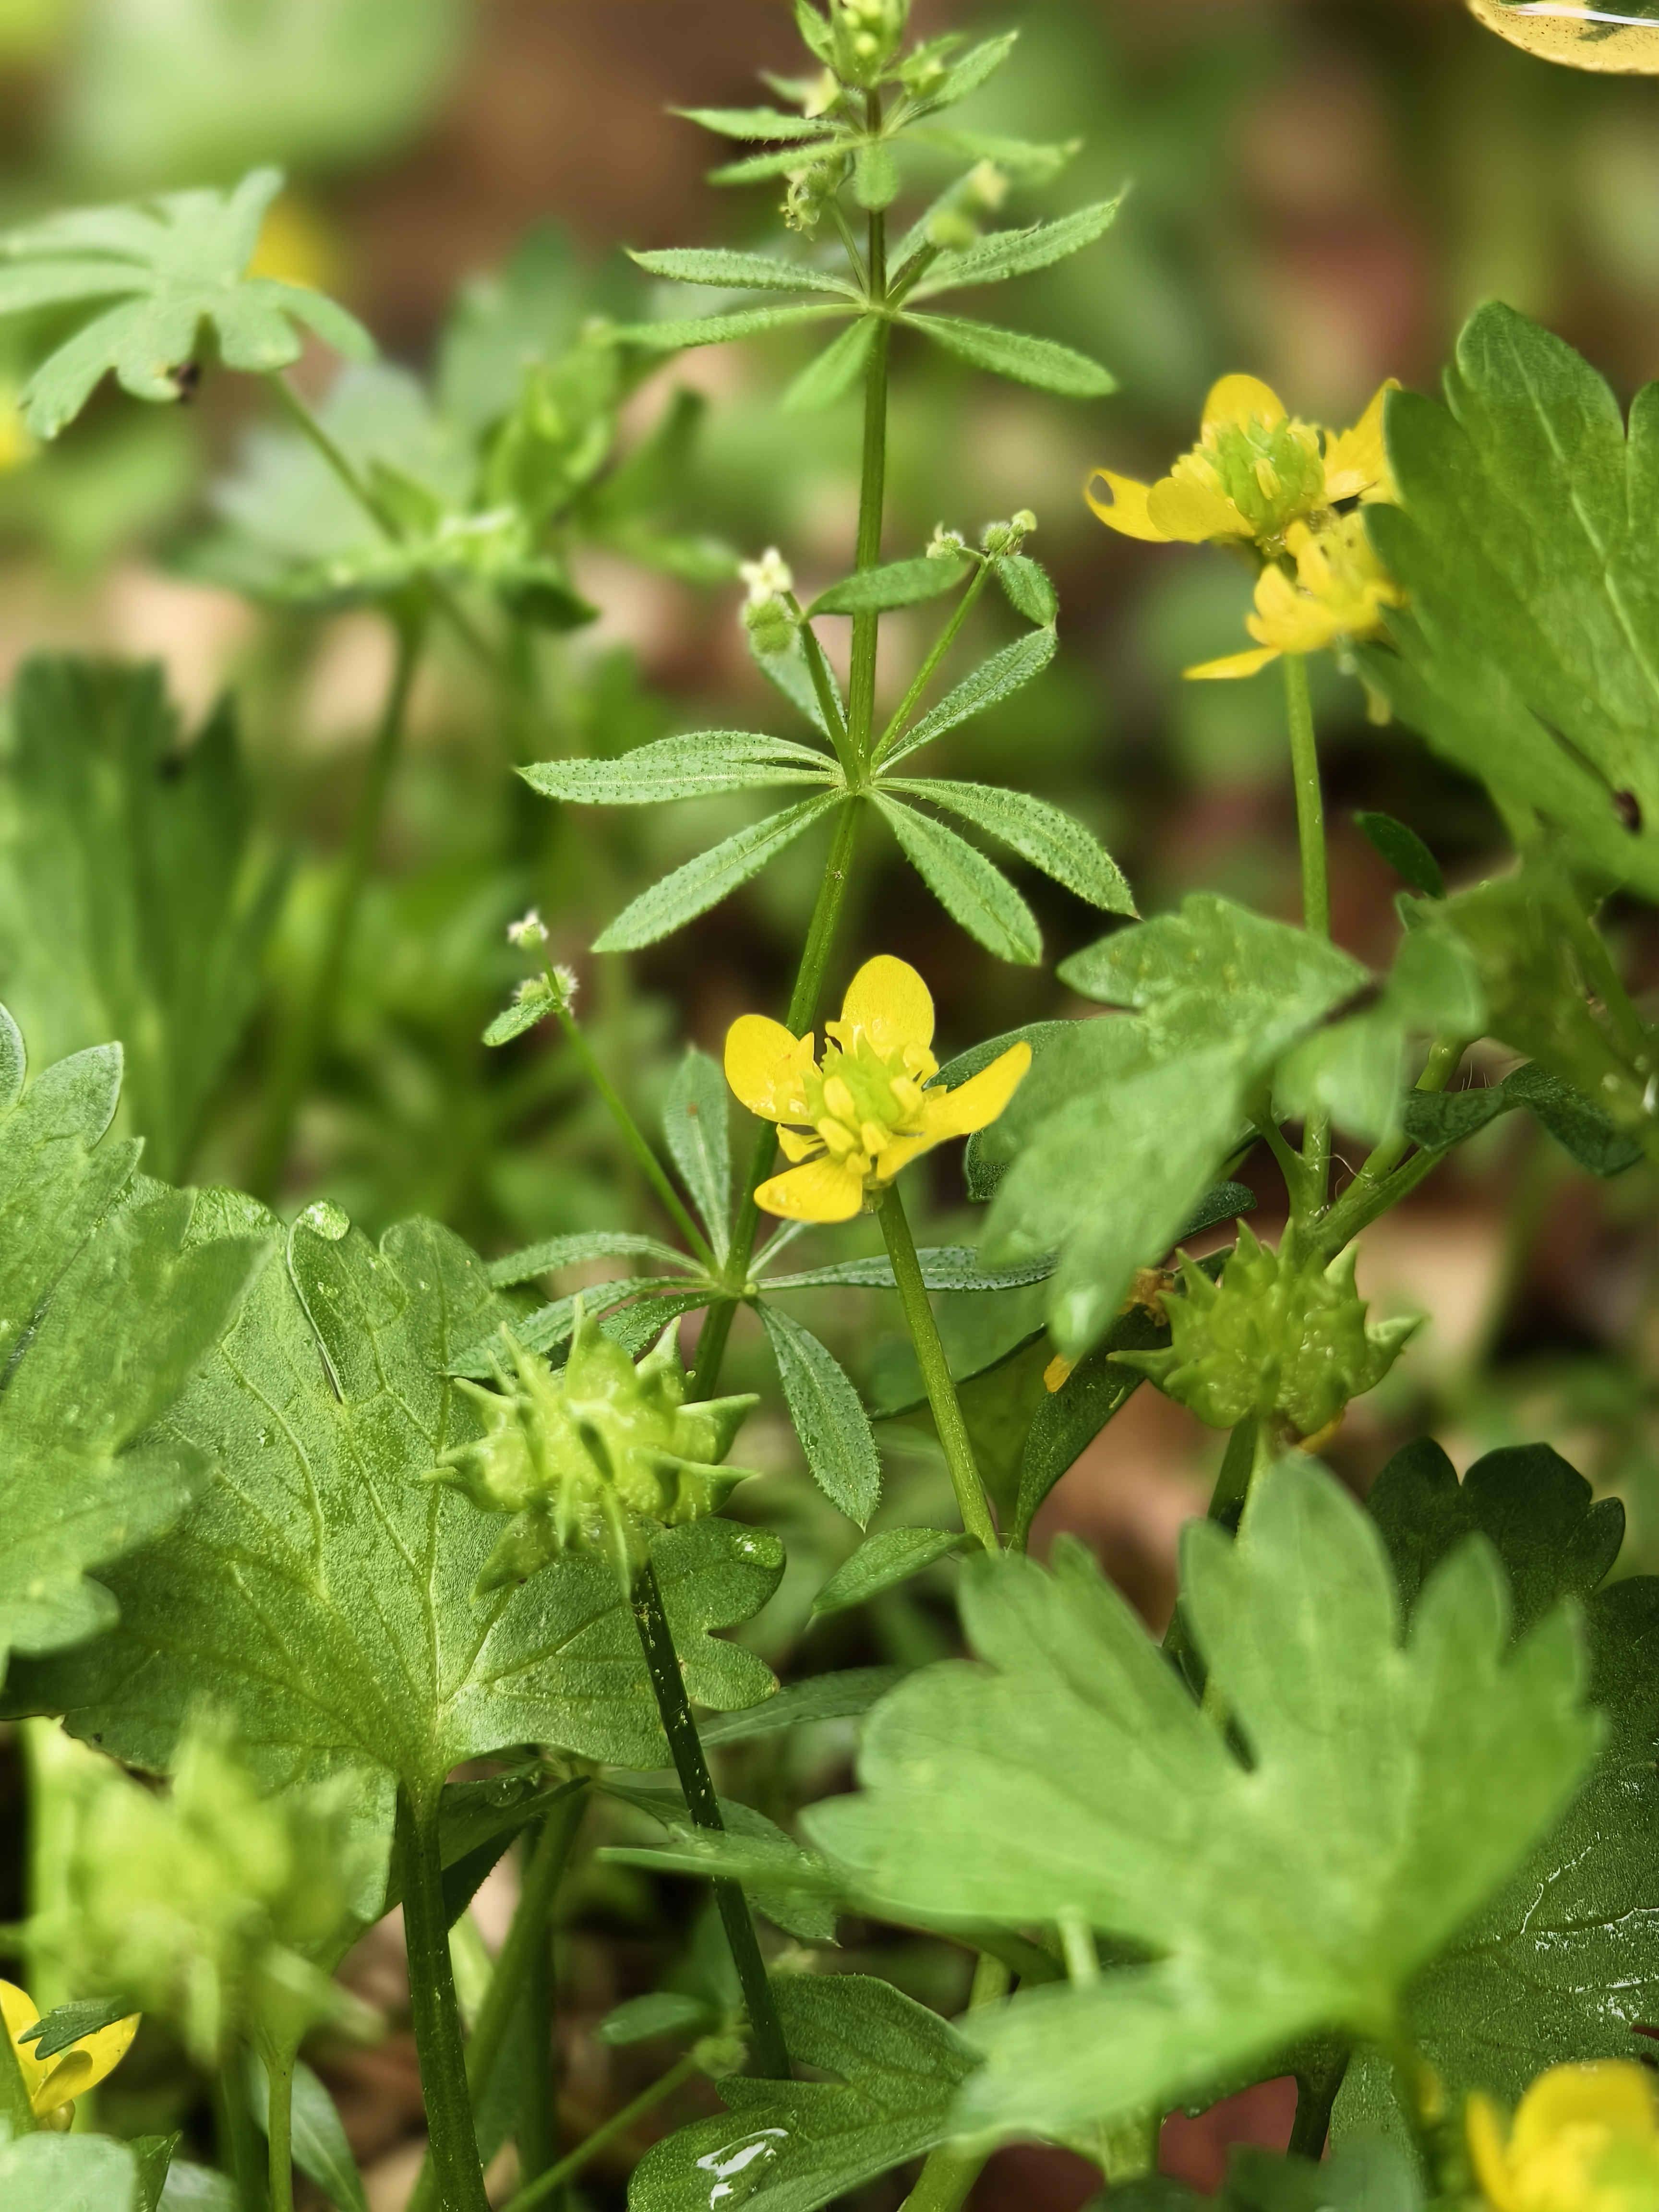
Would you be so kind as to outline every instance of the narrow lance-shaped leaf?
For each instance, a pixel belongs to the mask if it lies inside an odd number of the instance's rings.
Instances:
[[[942,79],[926,94],[908,103],[910,118],[920,118],[956,105],[985,83],[1009,59],[1018,34],[1011,31],[979,44],[947,69]]]
[[[664,1132],[668,1148],[705,1228],[718,1261],[723,1265],[729,1249],[732,1174],[729,1121],[730,1088],[720,1066],[708,1055],[694,1049],[688,1052],[675,1076],[664,1106]]]
[[[510,1366],[512,1353],[507,1337],[525,1351],[549,1354],[567,1344],[574,1334],[579,1310],[592,1315],[604,1315],[627,1301],[665,1286],[664,1277],[639,1275],[597,1283],[550,1302],[526,1315],[516,1315],[499,1323],[489,1334],[458,1349],[447,1371],[473,1380],[489,1380],[498,1367]]]
[[[843,331],[796,376],[783,395],[779,405],[785,415],[804,414],[830,407],[843,398],[864,373],[877,331],[878,318],[865,314]]]
[[[849,1378],[820,1341],[769,1303],[763,1303],[759,1311],[773,1351],[790,1414],[813,1476],[831,1502],[861,1528],[866,1525],[880,1497],[880,1465],[866,1413]]]
[[[1116,380],[1108,370],[1083,354],[1053,341],[958,318],[907,313],[898,319],[969,365],[1066,398],[1103,397],[1116,390]]]
[[[850,615],[908,605],[943,595],[962,582],[969,566],[963,560],[924,556],[857,572],[822,592],[806,610],[808,616]]]
[[[520,768],[522,778],[543,796],[580,805],[642,805],[781,785],[831,781],[839,775],[835,762],[806,745],[758,732],[714,731],[663,738],[614,758],[552,760]]]
[[[1042,1281],[1053,1271],[1054,1261],[1046,1257],[1003,1269],[987,1269],[971,1247],[923,1248],[917,1255],[924,1285],[930,1290],[960,1292],[996,1292]],[[784,1290],[823,1287],[896,1287],[890,1260],[884,1255],[875,1255],[766,1279],[768,1295]]]
[[[788,262],[764,255],[726,249],[669,249],[630,252],[629,258],[649,273],[678,281],[733,289],[751,289],[823,292],[853,299],[858,295],[847,282],[811,264]]]
[[[999,283],[1047,267],[1097,240],[1114,222],[1122,203],[1121,197],[1086,207],[1057,221],[1023,229],[995,232],[960,250],[939,255],[915,287],[910,296],[921,300],[959,287]]]
[[[1017,790],[937,779],[884,781],[884,788],[924,799],[952,812],[1008,844],[1026,860],[1090,903],[1107,912],[1133,915],[1136,910],[1127,883],[1115,863],[1084,825],[1047,801]]]
[[[599,1258],[639,1255],[653,1258],[677,1267],[686,1266],[685,1255],[648,1236],[622,1231],[600,1231],[548,1238],[489,1262],[485,1273],[490,1286],[499,1289],[523,1284],[549,1273]]]
[[[743,309],[722,315],[613,326],[608,334],[613,343],[654,351],[673,351],[727,342],[854,311],[850,300],[845,308],[835,306],[800,306]]]
[[[636,950],[666,935],[716,904],[757,872],[843,801],[832,794],[797,805],[742,830],[678,869],[632,902],[595,941],[594,951],[606,952]]]
[[[910,861],[952,918],[996,957],[1021,964],[1036,965],[1041,958],[1042,939],[1024,899],[988,860],[955,832],[878,792],[876,803]]]
[[[815,1618],[860,1605],[907,1580],[975,1540],[964,1537],[963,1532],[908,1527],[884,1531],[867,1539],[820,1589],[811,1604]]]
[[[941,734],[991,708],[1043,672],[1053,658],[1058,642],[1053,629],[1044,627],[997,651],[958,684],[908,731],[901,734],[883,757],[881,766],[889,769]]]
[[[774,108],[739,109],[720,108],[677,109],[672,112],[716,134],[737,140],[786,141],[822,138],[830,127],[823,116],[810,117]]]

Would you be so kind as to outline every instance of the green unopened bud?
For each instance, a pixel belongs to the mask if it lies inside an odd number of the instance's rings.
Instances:
[[[1009,187],[1008,175],[989,160],[981,160],[963,180],[962,189],[963,202],[965,206],[987,214],[997,213],[1005,203]]]
[[[979,225],[959,208],[947,207],[936,211],[927,221],[927,241],[942,252],[957,252],[965,250],[975,243],[981,234]]]
[[[933,535],[926,550],[927,557],[933,559],[957,560],[965,556],[969,550],[964,536],[959,532],[947,529],[941,524],[936,526]]]
[[[908,14],[908,0],[836,0],[833,27],[834,46],[838,69],[847,82],[867,87],[878,82],[886,65],[892,60],[903,37]]]
[[[1355,1292],[1353,1248],[1325,1267],[1315,1258],[1301,1265],[1285,1262],[1240,1223],[1238,1242],[1218,1285],[1182,1254],[1180,1273],[1186,1296],[1164,1302],[1173,1342],[1165,1351],[1110,1355],[1119,1364],[1137,1368],[1209,1425],[1231,1429],[1248,1416],[1279,1422],[1300,1439],[1330,1428],[1351,1401],[1381,1382],[1419,1321],[1411,1316],[1368,1327],[1365,1304]]]
[[[673,1324],[638,1364],[579,1305],[568,1362],[556,1373],[508,1337],[513,1376],[499,1372],[497,1389],[459,1383],[483,1418],[483,1436],[447,1449],[426,1479],[454,1486],[479,1510],[515,1516],[480,1575],[475,1596],[526,1580],[568,1550],[602,1549],[627,1581],[656,1530],[697,1519],[715,1510],[749,1472],[720,1466],[741,1422],[758,1400],[751,1395],[688,1404]]]
[[[1025,538],[1036,531],[1037,525],[1034,512],[1024,507],[1006,521],[988,524],[982,535],[981,544],[986,553],[994,558],[1018,552]]]

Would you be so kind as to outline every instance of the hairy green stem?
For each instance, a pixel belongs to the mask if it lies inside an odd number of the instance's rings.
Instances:
[[[899,706],[888,722],[871,756],[872,766],[878,765],[908,724],[909,718],[941,661],[956,639],[992,573],[992,562],[981,561],[951,616],[919,669]]]
[[[269,2090],[267,2126],[269,2190],[271,2212],[293,2212],[294,2198],[292,2136],[293,2099],[296,2051],[287,2045],[261,2052]]]
[[[1312,933],[1329,938],[1330,914],[1322,791],[1305,656],[1288,653],[1282,657],[1301,860],[1304,927]]]
[[[1363,1228],[1388,1211],[1420,1182],[1444,1154],[1431,1151],[1420,1152],[1401,1165],[1411,1141],[1401,1130],[1380,1142],[1367,1158],[1322,1223],[1316,1243],[1328,1260],[1341,1251]],[[1419,1092],[1435,1093],[1443,1091],[1460,1065],[1468,1045],[1462,1038],[1437,1037],[1414,1087]]]
[[[608,1079],[566,1003],[564,993],[550,964],[545,972],[553,996],[553,1010],[567,1040],[611,1115],[629,1152],[702,1266],[711,1273],[717,1271],[717,1261],[701,1229],[675,1189],[654,1150],[640,1130],[624,1101]]]
[[[696,1826],[708,1832],[724,1832],[725,1824],[685,1690],[683,1674],[653,1567],[648,1559],[633,1572],[630,1602],[665,1734],[690,1818]],[[747,1900],[739,1883],[717,1879],[713,1887],[741,1988],[762,2070],[769,2078],[788,2080],[791,2071],[787,2048],[772,1996]]]
[[[514,1917],[496,1960],[465,2051],[465,2075],[473,2108],[477,2109],[520,2005],[535,1954],[546,1945],[549,1918],[588,1798],[587,1780],[580,1777],[559,1793],[537,1824],[537,1838],[524,1878]],[[436,2166],[429,2154],[410,2200],[410,2212],[424,2212],[432,2204]]]
[[[610,2118],[571,2153],[511,2197],[502,2212],[533,2212],[610,2144],[626,2134],[638,2120],[701,2070],[696,2057],[688,2054],[665,2075]]]
[[[406,1789],[399,1788],[396,1831],[414,2027],[428,2131],[429,2150],[440,2212],[489,2212],[480,2165],[449,1946],[436,1793],[418,1802]]]
[[[250,2106],[244,2051],[239,2047],[226,2058],[215,2076],[214,2101],[219,2165],[233,2183],[240,2212],[266,2212],[268,2203],[266,2179],[268,2164],[260,2133]]]
[[[389,790],[406,729],[410,701],[424,640],[424,625],[417,617],[398,622],[392,677],[353,818],[340,882],[317,969],[273,1080],[267,1115],[249,1177],[254,1194],[270,1200],[279,1188],[299,1111],[328,1041]]]
[[[900,2212],[959,2212],[986,2162],[988,2153],[957,2153],[946,2144],[930,2153],[914,2187],[905,2199]],[[982,1953],[977,1960],[968,2008],[970,2014],[1006,1996],[1012,1978],[1008,1966],[999,1957]]]
[[[887,435],[887,395],[891,325],[884,317],[878,322],[866,369],[860,507],[855,567],[860,570],[872,568],[880,561],[884,518]],[[853,617],[848,721],[850,744],[855,764],[863,771],[870,765],[880,613],[872,609]],[[877,210],[869,216],[867,258],[870,295],[878,305],[885,300],[885,216]]]
[[[348,492],[391,543],[399,543],[406,534],[398,519],[356,468],[322,422],[283,374],[271,374],[265,378],[292,422],[309,441]],[[422,585],[472,656],[495,678],[503,674],[498,658],[442,578],[428,576]]]
[[[1290,653],[1282,657],[1301,865],[1304,928],[1327,939],[1331,934],[1328,864],[1318,757],[1304,656]],[[1304,1125],[1302,1152],[1310,1212],[1323,1208],[1328,1187],[1331,1146],[1330,1116],[1326,1112],[1310,1114]]]
[[[749,1270],[761,1218],[754,1193],[769,1175],[776,1153],[776,1132],[771,1123],[762,1123],[757,1133],[725,1276],[734,1295],[709,1309],[698,1343],[689,1394],[693,1401],[714,1396],[728,1338]],[[862,815],[862,801],[851,798],[841,807],[785,1022],[792,1034],[801,1035],[811,1023],[846,896]]]
[[[994,1556],[1000,1547],[922,1274],[915,1243],[896,1182],[884,1192],[878,1213],[900,1297],[964,1528]]]

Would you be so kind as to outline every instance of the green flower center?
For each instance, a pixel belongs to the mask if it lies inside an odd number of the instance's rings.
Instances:
[[[937,1062],[925,1048],[912,1045],[881,1053],[866,1033],[857,1032],[850,1052],[828,1043],[819,1066],[806,1074],[804,1087],[808,1116],[833,1160],[859,1163],[862,1173],[896,1136],[920,1130],[924,1084],[937,1070]]]
[[[1279,541],[1291,522],[1326,505],[1325,473],[1318,433],[1307,424],[1289,418],[1270,427],[1258,422],[1212,427],[1206,432],[1202,447],[1186,459],[1193,474],[1221,491],[1249,521],[1259,541]],[[1183,473],[1183,464],[1176,463],[1176,474]]]

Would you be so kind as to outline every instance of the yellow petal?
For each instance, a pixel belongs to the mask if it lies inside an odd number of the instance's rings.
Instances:
[[[1273,390],[1261,380],[1245,374],[1234,374],[1223,377],[1213,385],[1205,401],[1202,419],[1204,429],[1227,426],[1247,427],[1255,422],[1270,428],[1286,419],[1287,410]]]
[[[1168,542],[1166,532],[1152,523],[1148,510],[1149,485],[1102,469],[1094,471],[1085,485],[1085,499],[1096,516],[1111,529],[1131,538],[1151,542]],[[1111,494],[1109,501],[1098,497],[1093,487],[1103,481]]]
[[[1188,680],[1234,679],[1249,677],[1279,656],[1279,647],[1266,647],[1219,658],[1183,670],[1183,677]]]
[[[1383,430],[1384,410],[1388,393],[1401,388],[1399,380],[1391,378],[1379,386],[1356,425],[1340,434],[1328,434],[1325,454],[1326,494],[1332,502],[1363,495],[1381,487],[1387,496],[1389,489]]]
[[[853,1218],[862,1208],[864,1192],[863,1174],[845,1165],[825,1159],[793,1168],[761,1185],[755,1193],[756,1202],[763,1211],[793,1219],[830,1223]]]
[[[872,1171],[875,1180],[881,1184],[890,1183],[909,1162],[942,1140],[940,1136],[924,1127],[923,1131],[894,1138],[882,1149],[874,1160]]]
[[[1472,2160],[1482,2193],[1497,2212],[1522,2212],[1506,2151],[1498,2109],[1492,2099],[1479,2091],[1469,2095],[1466,2113],[1466,2134]]]
[[[1603,2127],[1620,2135],[1653,2138],[1656,2128],[1656,2105],[1644,2069],[1633,2063],[1613,2061],[1560,2065],[1548,2069],[1529,2086],[1516,2112],[1510,2142],[1510,2162],[1517,2167],[1552,2143],[1564,2130],[1588,2124]]]
[[[33,2107],[49,2069],[33,2057],[33,2046],[16,2041],[21,2032],[34,2024],[41,2016],[33,2000],[21,1987],[0,1979],[0,2021],[11,2040]]]
[[[803,1065],[811,1064],[812,1036],[799,1040],[782,1024],[761,1015],[744,1015],[731,1024],[726,1042],[724,1060],[726,1077],[736,1097],[753,1115],[775,1121],[804,1118],[804,1107],[799,1103],[799,1073]]]
[[[858,970],[848,987],[842,1005],[840,1030],[866,1031],[878,1052],[884,1054],[914,1044],[925,1048],[931,1044],[934,1025],[934,1007],[926,983],[915,969],[896,957],[882,955],[870,959]]]
[[[1223,494],[1187,477],[1170,476],[1153,485],[1148,497],[1148,514],[1164,538],[1196,544],[1229,537],[1253,538],[1254,528],[1231,501]]]
[[[1031,1048],[1023,1039],[963,1084],[945,1093],[934,1088],[925,1094],[923,1110],[924,1132],[930,1144],[979,1131],[992,1123],[1003,1112],[1031,1063]]]
[[[779,1146],[790,1163],[798,1164],[823,1151],[823,1139],[816,1133],[791,1127],[780,1123],[776,1131]]]

